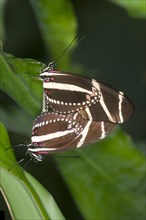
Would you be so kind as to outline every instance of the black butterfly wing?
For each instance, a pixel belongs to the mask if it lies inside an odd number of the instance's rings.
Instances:
[[[122,123],[130,118],[134,113],[134,107],[130,99],[125,95],[121,92],[110,86],[100,82],[100,83],[92,79],[85,77],[77,75],[78,74],[60,72],[52,70],[48,72],[49,77],[45,79],[43,85],[45,93],[45,100],[46,106],[51,107],[55,113],[56,112],[66,114],[79,111],[81,112],[85,110],[86,113],[83,118],[92,120],[97,121],[104,121],[116,123]]]
[[[51,112],[45,112],[38,116],[34,122],[32,130],[32,133],[31,144],[36,147],[36,151],[40,151],[37,149],[41,149],[41,152],[47,153],[56,151],[60,151],[66,144],[72,142],[80,132],[83,129],[81,125],[72,118],[68,116]]]
[[[115,124],[107,122],[95,122],[88,120],[83,119],[80,115],[81,114],[77,113],[69,115],[65,115],[59,114],[52,112],[48,113],[46,112],[37,117],[33,125],[32,132],[31,145],[29,148],[29,153],[30,151],[33,155],[36,154],[47,154],[55,152],[63,151],[75,148],[78,148],[88,144],[90,144],[102,139],[108,135],[112,130],[115,126]]]
[[[80,76],[76,74],[71,73],[67,73],[55,71],[53,71],[52,70],[48,72],[49,76],[46,78],[44,78],[43,85],[45,96],[46,101],[55,113],[56,112],[66,114],[73,112],[75,112],[86,107],[87,106],[94,104],[100,99],[98,92],[94,87],[91,82],[92,80],[85,77]]]
[[[84,110],[80,110],[81,115],[85,115],[85,118],[88,119],[95,121],[103,121],[117,123],[122,123],[130,118],[131,118],[135,111],[134,105],[133,104],[129,98],[121,92],[110,86],[102,83],[99,83],[94,80],[92,80],[92,83],[99,93],[100,95],[100,100],[94,104],[85,108]]]

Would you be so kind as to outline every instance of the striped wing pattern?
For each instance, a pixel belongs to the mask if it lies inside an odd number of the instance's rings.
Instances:
[[[38,116],[34,122],[32,130],[31,146],[29,148],[29,153],[37,155],[42,154],[46,154],[56,152],[82,147],[84,145],[90,144],[102,139],[108,134],[110,133],[115,126],[115,124],[114,123],[106,122],[100,121],[102,122],[96,122],[89,120],[85,120],[81,117],[79,113],[74,113],[70,115],[65,115],[52,112],[45,112]]]
[[[122,123],[130,118],[134,112],[134,107],[130,99],[121,92],[105,84],[97,82],[93,79],[81,76],[75,74],[56,71],[49,68],[43,71],[40,75],[40,77],[43,81],[43,88],[44,92],[42,113],[35,120],[33,124],[31,143],[28,148],[30,154],[40,161],[42,160],[42,155],[65,150],[82,147],[82,146],[96,142],[106,137],[113,129],[117,123]]]
[[[46,74],[47,77],[43,79],[44,97],[45,97],[46,109],[50,107],[55,112],[63,114],[67,114],[79,111],[83,109],[88,109],[92,116],[92,120],[99,121],[107,121],[115,123],[122,123],[127,120],[133,115],[134,111],[134,107],[132,103],[129,98],[122,93],[108,85],[101,83],[96,82],[94,79],[90,79],[86,77],[78,76],[77,74],[69,73],[61,73],[57,71],[49,70],[46,72],[42,72],[43,76]],[[90,117],[85,119],[91,119]]]
[[[75,112],[86,107],[96,103],[100,100],[100,95],[96,88],[91,84],[91,80],[74,74],[64,73],[60,74],[60,73],[61,72],[53,71],[49,72],[50,76],[48,79],[48,77],[43,80],[43,87],[45,94],[46,99],[48,102],[53,111],[64,114],[69,113]]]

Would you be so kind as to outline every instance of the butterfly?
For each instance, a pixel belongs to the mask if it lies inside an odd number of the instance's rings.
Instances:
[[[43,102],[44,102],[42,113],[34,120],[32,131],[31,143],[28,147],[28,152],[35,158],[40,161],[43,159],[43,155],[52,153],[81,147],[98,141],[106,137],[112,131],[116,124],[120,124],[129,119],[134,113],[134,106],[131,101],[123,92],[119,91],[112,87],[101,82],[98,82],[94,79],[92,79],[72,73],[63,72],[54,70],[54,63],[52,62],[40,75],[40,77],[43,82],[44,98]]]

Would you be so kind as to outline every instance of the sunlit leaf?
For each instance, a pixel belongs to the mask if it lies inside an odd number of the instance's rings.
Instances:
[[[145,18],[146,16],[146,4],[145,0],[109,0],[112,2],[124,8],[126,8],[124,9],[128,12],[130,16],[140,18]]]

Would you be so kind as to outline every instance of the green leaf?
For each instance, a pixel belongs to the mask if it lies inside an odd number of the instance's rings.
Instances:
[[[9,105],[8,108],[4,108],[3,106],[0,107],[0,111],[1,121],[9,131],[10,132],[16,133],[20,135],[20,134],[23,135],[30,137],[31,135],[32,124],[34,119],[35,118],[31,116],[33,115],[28,115],[28,113],[22,109],[15,105]]]
[[[145,18],[146,16],[146,1],[144,0],[109,0],[112,2],[126,9],[130,16],[140,18]]]
[[[71,3],[71,1],[66,0],[56,1],[52,1],[40,0],[36,1],[30,0],[31,3],[37,18],[40,29],[42,32],[42,36],[44,40],[46,46],[54,61],[59,57],[64,50],[71,42],[76,35],[77,29],[77,25],[76,18],[74,14],[73,7]],[[61,61],[61,65],[57,64],[57,66],[63,69],[64,68],[68,68],[70,64],[70,59],[71,53],[70,55],[68,50],[67,53],[63,55],[63,57]],[[72,46],[71,44],[70,51],[72,50],[75,45],[74,43]]]
[[[12,146],[11,146],[9,138],[6,130],[2,123],[0,123],[0,166],[7,170],[10,168],[15,164],[17,164],[16,160],[15,159],[14,152],[12,150]],[[22,177],[23,175],[23,174],[20,168],[18,167],[20,166],[15,166],[13,170],[12,168],[11,172],[13,172],[13,174],[17,176],[18,175]]]
[[[1,43],[2,44],[1,40],[3,40],[5,34],[4,31],[5,31],[4,28],[4,12],[6,1],[7,0],[1,0],[0,3],[0,48],[2,47]]]
[[[1,75],[1,79],[0,88],[9,96],[20,106],[32,115],[33,115],[39,112],[42,100],[42,83],[39,81],[31,77],[34,76],[39,76],[40,73],[44,65],[39,62],[29,59],[20,59],[8,54],[2,54],[1,52],[0,57]]]
[[[81,156],[79,159],[65,160],[57,159],[61,172],[71,193],[83,216],[87,219],[95,219],[99,220],[103,219],[122,220],[140,220],[145,219],[145,170],[145,158],[135,147],[129,136],[127,135],[119,129],[112,135],[106,139],[89,147],[76,150],[76,151],[71,153]]]
[[[91,146],[74,152],[80,155],[80,159],[63,159],[57,160],[66,183],[69,188],[76,203],[85,219],[108,220],[144,220],[145,202],[144,190],[145,186],[144,167],[145,158],[135,147],[130,138],[119,129],[117,132],[105,140]],[[12,149],[4,150],[8,147],[11,147],[5,128],[1,125],[0,129],[1,145],[0,147],[1,189],[12,216],[16,219],[64,219],[52,197],[32,176],[22,170],[19,165],[15,165],[16,161]],[[38,76],[44,67],[40,62],[29,59],[20,59],[7,54],[2,53],[0,59],[2,81],[1,86],[2,90],[6,93],[20,106],[32,115],[36,114],[40,109],[42,97],[42,87],[41,82],[35,80],[31,76]],[[30,0],[36,16],[46,47],[55,61],[58,58],[63,50],[68,46],[76,34],[77,25],[72,6],[71,1],[65,0],[60,1]],[[68,51],[63,57],[60,68],[69,68],[71,55]],[[21,118],[21,114],[16,116]],[[12,170],[8,171],[9,167]],[[74,46],[72,44],[71,50]]]
[[[62,220],[64,218],[57,206],[54,200],[47,190],[45,190],[43,186],[29,174],[27,172],[23,172],[21,168],[17,165],[12,149],[5,149],[11,147],[6,130],[1,123],[0,125],[1,142],[0,149],[0,170],[1,176],[0,180],[1,190],[13,219],[50,219],[55,220],[53,219],[58,219]],[[11,169],[8,171],[9,167]]]
[[[63,220],[64,218],[61,212],[57,206],[57,205],[54,200],[52,196],[48,192],[41,184],[28,173],[25,172],[25,176],[26,176],[30,183],[36,190],[43,205],[46,211],[48,216],[50,216],[50,219],[56,219]]]

